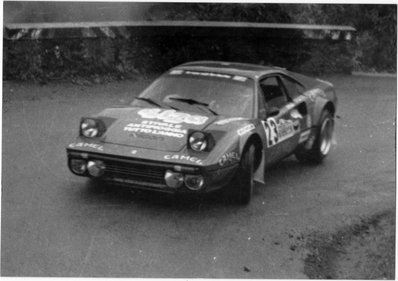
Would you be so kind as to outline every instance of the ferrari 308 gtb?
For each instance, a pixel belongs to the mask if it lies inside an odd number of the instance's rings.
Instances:
[[[301,161],[319,163],[329,154],[332,143],[337,100],[332,83],[291,72],[281,68],[239,63],[211,61],[200,61],[182,64],[171,69],[153,82],[127,106],[106,109],[95,115],[81,118],[78,138],[67,146],[68,167],[74,174],[98,179],[104,182],[141,189],[173,193],[204,193],[223,188],[227,188],[239,204],[247,204],[252,197],[254,181],[264,182],[265,169],[277,161],[293,154]]]

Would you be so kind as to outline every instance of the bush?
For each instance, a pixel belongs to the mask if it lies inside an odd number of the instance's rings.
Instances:
[[[245,62],[280,66],[299,71],[318,73],[334,73],[339,72],[348,73],[355,70],[396,72],[396,5],[374,5],[280,4],[174,3],[160,3],[152,6],[145,17],[152,20],[208,20],[298,23],[352,25],[358,29],[356,38],[353,42],[321,40],[294,40],[246,37],[216,37],[164,36],[117,38],[93,38],[33,40],[4,41],[3,75],[6,79],[39,80],[62,78],[108,76],[116,79],[154,72],[161,72],[175,65],[191,60],[221,60]]]

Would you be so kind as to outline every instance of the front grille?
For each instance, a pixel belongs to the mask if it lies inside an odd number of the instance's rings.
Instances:
[[[130,163],[119,162],[119,161],[106,160],[105,163],[106,168],[105,173],[105,177],[110,179],[114,178],[121,179],[131,179],[135,184],[142,185],[146,185],[156,187],[166,186],[164,176],[166,169],[165,167],[153,166],[144,164]]]

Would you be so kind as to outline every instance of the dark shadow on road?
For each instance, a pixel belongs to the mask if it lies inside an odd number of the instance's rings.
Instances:
[[[139,191],[115,185],[110,185],[87,179],[86,184],[82,186],[78,195],[83,203],[103,205],[118,205],[126,207],[133,204],[135,209],[138,205],[147,208],[157,208],[169,210],[189,212],[189,211],[208,210],[214,211],[217,209],[228,209],[235,210],[248,207],[254,201],[259,200],[264,201],[273,200],[275,195],[271,194],[273,189],[283,188],[276,179],[284,178],[290,181],[298,174],[305,170],[310,170],[314,168],[314,165],[301,163],[291,157],[271,167],[266,171],[266,185],[260,184],[255,184],[254,195],[251,203],[247,206],[240,206],[235,203],[227,187],[221,190],[207,194],[183,194],[170,194],[147,191]]]
[[[83,202],[87,202],[101,204],[114,204],[127,205],[131,204],[140,205],[185,211],[199,209],[206,205],[206,207],[229,206],[233,206],[234,205],[230,198],[229,198],[227,190],[218,191],[207,194],[171,194],[148,191],[135,190],[128,188],[115,185],[105,184],[99,184],[95,181],[87,180],[86,184],[81,191],[80,195]]]

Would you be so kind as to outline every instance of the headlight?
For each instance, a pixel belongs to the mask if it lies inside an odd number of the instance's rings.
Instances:
[[[103,132],[105,128],[105,127],[101,121],[101,120],[90,118],[83,118],[80,124],[80,134],[86,137],[90,138],[99,137]]]
[[[209,142],[208,138],[204,133],[200,132],[194,132],[189,136],[188,141],[190,148],[194,150],[195,151],[205,151],[208,146]]]
[[[186,175],[185,178],[185,185],[186,185],[188,189],[196,191],[199,190],[203,187],[204,183],[204,181],[203,176],[199,175]]]

